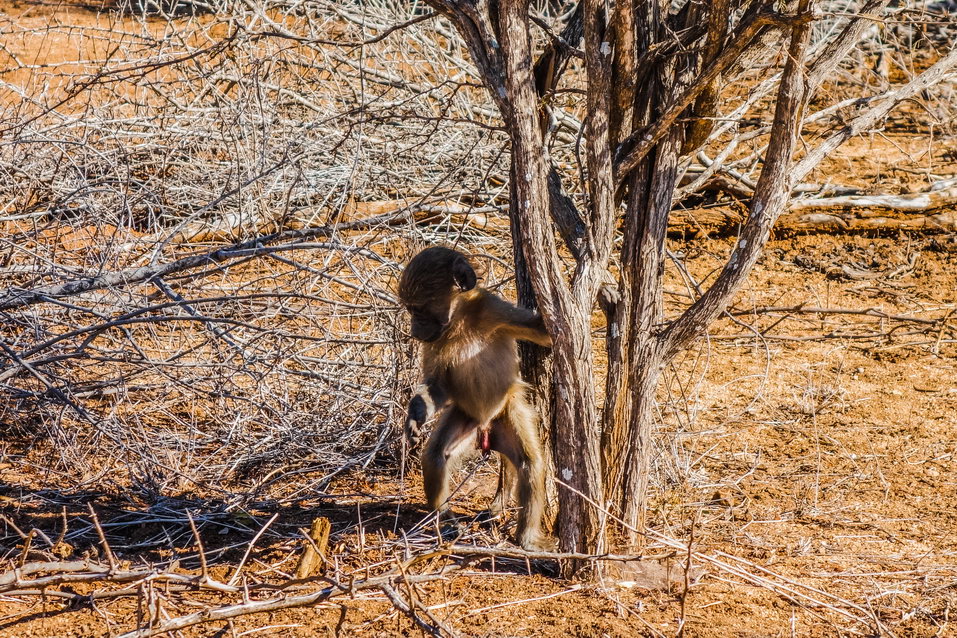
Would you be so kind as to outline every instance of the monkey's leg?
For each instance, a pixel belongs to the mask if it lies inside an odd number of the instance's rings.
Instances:
[[[517,475],[518,499],[520,508],[516,535],[518,543],[527,550],[552,550],[555,543],[542,533],[541,526],[545,508],[544,459],[534,413],[520,395],[511,399],[505,413],[493,422],[492,437],[492,448],[506,456],[514,467]]]
[[[507,506],[515,479],[515,473],[508,458],[500,454],[500,467],[497,490],[488,510],[487,515],[492,518],[496,518],[500,516]],[[486,456],[492,447],[490,442],[492,423],[479,424],[477,429],[478,437],[477,446]]]
[[[509,459],[505,455],[500,455],[500,471],[498,477],[497,491],[489,507],[489,515],[494,518],[500,516],[508,506],[508,502],[512,495],[514,486],[516,482],[516,472]]]
[[[456,407],[452,406],[444,412],[440,422],[431,435],[422,456],[424,487],[428,503],[431,508],[443,512],[448,509],[447,501],[449,494],[449,478],[461,456],[474,449],[476,422]]]

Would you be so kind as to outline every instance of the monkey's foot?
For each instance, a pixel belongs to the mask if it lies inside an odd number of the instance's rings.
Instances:
[[[541,533],[527,533],[519,536],[518,541],[522,548],[528,551],[549,552],[553,552],[557,550],[557,540]]]

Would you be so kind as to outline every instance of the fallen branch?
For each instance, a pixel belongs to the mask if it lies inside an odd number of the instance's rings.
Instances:
[[[202,576],[146,569],[125,570],[112,567],[108,565],[90,561],[71,561],[67,562],[52,561],[29,563],[0,575],[0,594],[7,594],[17,591],[22,595],[28,592],[20,591],[34,589],[42,593],[46,588],[69,584],[107,581],[113,583],[123,583],[150,580],[156,582],[185,584],[206,589],[228,592],[239,592],[240,588],[211,580],[203,581]],[[34,578],[31,575],[49,573],[50,575]]]
[[[449,565],[433,573],[412,575],[396,572],[343,584],[327,578],[321,579],[332,584],[315,591],[251,601],[247,598],[251,591],[298,588],[316,579],[294,579],[285,583],[238,586],[215,581],[204,568],[199,574],[187,574],[151,569],[127,570],[92,561],[31,562],[0,574],[0,593],[9,596],[34,596],[62,598],[73,604],[96,599],[138,595],[140,587],[128,587],[117,591],[95,592],[85,595],[50,588],[79,583],[165,583],[173,591],[201,589],[243,595],[246,602],[209,608],[147,627],[142,627],[123,634],[120,638],[145,638],[183,629],[192,626],[246,615],[319,604],[334,597],[372,589],[395,593],[396,584],[414,585],[443,579],[451,572],[459,569],[459,565]],[[418,625],[436,636],[455,636],[454,632],[418,604],[406,604],[396,607],[414,619]],[[422,610],[435,625],[426,624],[415,612],[416,608]],[[37,578],[30,577],[37,574],[50,574]]]
[[[391,585],[384,584],[379,586],[381,590],[397,609],[407,615],[416,625],[436,638],[440,638],[444,635],[449,636],[457,636],[447,625],[437,620],[425,607],[421,610],[426,613],[435,624],[431,625],[423,620],[416,612],[412,604],[404,600],[401,596]],[[417,606],[421,608],[421,605],[414,605]]]
[[[957,179],[949,179],[935,183],[928,191],[896,195],[856,195],[815,199],[802,199],[792,200],[788,210],[795,211],[814,209],[844,209],[859,208],[888,210],[902,212],[923,212],[957,204]]]
[[[117,638],[147,638],[183,629],[191,626],[235,618],[241,616],[320,604],[338,595],[347,594],[352,595],[358,591],[373,589],[393,588],[396,583],[418,584],[444,579],[449,572],[457,570],[457,566],[448,566],[434,573],[417,575],[402,575],[394,573],[352,582],[348,585],[336,583],[317,591],[291,596],[284,596],[258,601],[249,601],[237,604],[209,608],[187,615],[173,618],[150,627],[141,628],[122,634]]]
[[[842,232],[870,232],[891,231],[921,233],[937,233],[957,231],[957,214],[947,211],[938,214],[904,218],[883,216],[861,217],[820,213],[816,213],[797,216],[782,216],[777,230],[786,234],[788,231],[802,233]]]
[[[783,214],[774,225],[778,233],[855,232],[890,230],[933,233],[957,231],[957,213],[950,208],[957,205],[957,178],[936,182],[929,190],[898,195],[847,195],[814,199],[795,199],[790,202],[787,213]],[[669,222],[669,234],[691,236],[706,235],[719,236],[736,234],[744,217],[738,212],[725,207],[675,211]],[[746,202],[751,194],[723,178],[715,177],[711,179],[721,190]]]
[[[647,560],[664,560],[674,557],[674,552],[650,555],[591,554],[530,551],[519,548],[504,548],[484,547],[476,545],[454,544],[447,549],[449,554],[464,556],[472,556],[537,560],[570,560],[593,561],[614,561],[625,562]]]
[[[735,316],[744,316],[775,313],[792,314],[850,315],[861,315],[874,317],[884,320],[914,323],[936,326],[950,319],[951,313],[937,319],[929,319],[904,315],[887,313],[875,308],[856,309],[811,307],[800,304],[794,306],[780,307],[772,306],[741,310],[730,310],[729,313]]]
[[[876,341],[888,339],[892,337],[896,338],[929,334],[926,330],[916,330],[903,332],[893,330],[884,332],[874,332],[863,334],[853,334],[832,332],[824,334],[816,334],[801,336],[779,335],[772,335],[760,331],[760,339],[767,341],[776,341],[797,343],[804,342],[816,342],[828,340],[865,341]],[[758,336],[753,333],[738,333],[722,335],[709,335],[709,341],[742,341],[753,340]],[[866,350],[872,346],[865,346]],[[915,344],[902,344],[906,345],[917,345]]]

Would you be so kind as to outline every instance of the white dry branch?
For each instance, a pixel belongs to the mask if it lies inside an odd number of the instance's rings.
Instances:
[[[928,191],[895,195],[857,195],[812,199],[799,199],[792,202],[788,208],[792,211],[815,209],[872,208],[904,212],[924,212],[957,204],[957,179],[937,181]]]
[[[1,298],[0,413],[25,433],[46,435],[52,444],[43,463],[62,473],[58,487],[66,488],[106,461],[112,476],[152,499],[182,489],[254,495],[296,493],[300,473],[311,473],[310,489],[320,491],[338,474],[397,452],[394,414],[412,380],[412,356],[391,290],[400,263],[423,238],[449,235],[480,248],[493,242],[503,185],[488,186],[489,174],[502,174],[499,126],[455,49],[442,42],[444,27],[430,15],[403,15],[394,3],[347,4],[325,0],[305,4],[280,1],[218,3],[215,7],[158,3],[84,13],[77,24],[17,12],[1,15],[0,152]],[[381,215],[370,211],[368,202],[401,202]]]

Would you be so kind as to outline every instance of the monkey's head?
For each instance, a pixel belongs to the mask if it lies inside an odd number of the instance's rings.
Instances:
[[[473,289],[477,283],[476,273],[466,257],[460,252],[442,247],[433,247],[424,250],[415,256],[406,267],[399,281],[399,295],[401,302],[411,315],[411,334],[413,338],[426,342],[433,342],[440,338],[449,326],[454,298],[462,292]]]

